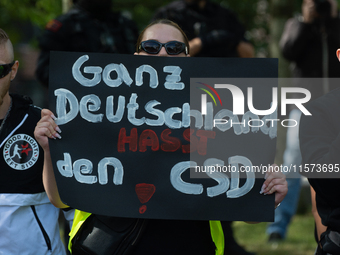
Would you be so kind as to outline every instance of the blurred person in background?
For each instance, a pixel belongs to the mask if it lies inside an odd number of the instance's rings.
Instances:
[[[236,14],[230,10],[222,7],[208,0],[179,0],[173,2],[166,6],[159,8],[154,15],[153,20],[164,18],[174,21],[181,27],[188,37],[191,52],[190,55],[200,57],[254,57],[254,48],[250,42],[245,37],[245,30],[243,26],[239,21]]]
[[[112,0],[73,0],[74,6],[70,11],[48,22],[42,35],[39,40],[39,47],[41,51],[38,61],[36,72],[37,79],[45,86],[48,86],[49,66],[49,55],[50,51],[96,52],[128,54],[133,54],[135,49],[135,43],[138,37],[138,30],[134,22],[121,14],[122,13],[112,11]]]
[[[292,73],[294,77],[299,79],[294,80],[294,87],[301,87],[305,88],[311,92],[311,101],[340,86],[340,84],[333,79],[328,78],[340,77],[340,65],[334,55],[334,53],[340,44],[340,21],[337,4],[336,0],[303,0],[302,7],[302,15],[292,18],[287,21],[281,38],[280,45],[283,56],[288,60],[292,62]],[[276,243],[281,240],[285,239],[288,225],[296,212],[301,186],[301,177],[299,173],[292,172],[287,174],[288,193],[285,199],[279,208],[275,212],[275,222],[268,226],[267,231],[269,238],[269,242]],[[283,157],[283,165],[288,167],[293,166],[299,167],[302,162],[301,154],[299,144],[299,125],[288,128],[287,133],[286,148]],[[298,108],[290,109],[289,119],[295,119],[298,124],[301,116],[301,112]],[[292,95],[296,98],[300,95]],[[312,78],[321,78],[319,79],[310,79]]]

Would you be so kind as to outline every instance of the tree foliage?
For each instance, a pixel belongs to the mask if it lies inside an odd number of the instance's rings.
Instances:
[[[49,20],[56,16],[61,14],[62,6],[62,0],[0,0],[0,21],[2,25],[6,26],[13,22],[26,22],[28,21],[40,27],[44,25]]]

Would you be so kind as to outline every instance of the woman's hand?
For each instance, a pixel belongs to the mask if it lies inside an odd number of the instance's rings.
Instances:
[[[269,169],[265,176],[265,180],[261,189],[261,194],[273,194],[275,191],[275,207],[277,207],[282,201],[286,195],[288,191],[288,186],[285,175],[281,172],[279,171],[275,171],[275,166],[277,169],[278,165],[273,164]]]
[[[59,133],[61,133],[60,129],[55,122],[56,117],[54,115],[51,111],[47,109],[43,109],[41,112],[41,118],[39,122],[37,124],[34,133],[36,139],[40,145],[44,150],[45,151],[49,151],[48,138],[54,139],[58,138],[60,139],[61,137]]]
[[[64,208],[69,207],[63,203],[60,198],[55,178],[53,170],[52,162],[49,148],[48,139],[51,138],[51,139],[62,138],[59,134],[61,131],[55,122],[56,117],[54,115],[51,111],[47,109],[43,109],[41,112],[41,119],[37,124],[34,133],[36,139],[44,151],[44,156],[43,179],[43,184],[46,192],[50,200],[53,205],[59,208]]]

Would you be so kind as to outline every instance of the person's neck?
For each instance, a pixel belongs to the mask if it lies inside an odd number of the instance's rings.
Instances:
[[[4,119],[7,113],[11,103],[11,98],[9,94],[8,94],[3,98],[3,102],[1,106],[0,107],[0,119]]]

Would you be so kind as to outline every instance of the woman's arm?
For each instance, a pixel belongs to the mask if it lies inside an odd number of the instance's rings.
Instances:
[[[54,121],[55,118],[52,112],[47,109],[43,109],[41,113],[41,120],[37,124],[34,133],[36,139],[44,151],[43,181],[44,187],[49,199],[53,205],[59,208],[64,208],[69,207],[63,203],[60,198],[55,178],[53,170],[52,162],[50,152],[48,140],[49,138],[54,139],[62,137],[58,134],[61,132],[59,128]]]

